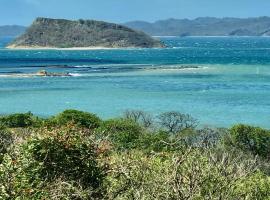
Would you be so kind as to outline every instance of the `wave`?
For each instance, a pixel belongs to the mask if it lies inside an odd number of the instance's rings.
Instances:
[[[75,77],[80,77],[84,75],[77,73],[76,73],[69,73],[70,76]]]

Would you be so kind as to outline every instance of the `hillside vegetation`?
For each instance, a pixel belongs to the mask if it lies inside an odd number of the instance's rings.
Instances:
[[[121,117],[104,121],[94,114],[75,110],[67,110],[46,120],[29,113],[0,116],[0,199],[34,199],[79,199],[83,200],[94,199],[127,199],[141,199],[154,200],[158,199],[179,200],[207,199],[238,200],[269,200],[270,194],[270,168],[269,164],[270,146],[270,131],[256,127],[245,125],[236,125],[229,129],[223,129],[206,127],[198,128],[198,121],[190,115],[172,111],[164,113],[156,117],[142,111],[126,111]]]

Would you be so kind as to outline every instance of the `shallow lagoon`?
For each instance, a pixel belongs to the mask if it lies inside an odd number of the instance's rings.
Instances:
[[[264,37],[247,37],[239,38],[217,37],[189,37],[185,38],[161,38],[170,47],[166,49],[139,49],[117,50],[66,51],[14,50],[0,49],[0,113],[5,114],[10,113],[31,111],[35,114],[42,116],[48,116],[59,112],[67,108],[75,108],[94,112],[106,118],[118,116],[126,109],[142,109],[157,114],[164,111],[175,110],[191,114],[198,119],[202,124],[228,127],[235,123],[246,123],[270,128],[270,38]],[[32,73],[42,69],[52,72],[71,73],[73,77],[34,77],[28,78],[4,77],[10,73]],[[2,46],[11,39],[1,39]]]

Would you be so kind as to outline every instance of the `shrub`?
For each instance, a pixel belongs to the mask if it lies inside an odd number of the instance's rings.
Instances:
[[[35,118],[31,112],[30,112],[23,114],[24,113],[13,114],[5,116],[0,117],[0,123],[10,128],[27,127],[34,125],[35,123],[38,119],[36,117]]]
[[[161,131],[157,133],[149,133],[147,132],[142,134],[138,139],[136,143],[136,149],[143,150],[141,151],[153,153],[154,152],[166,152],[178,150],[180,146],[179,145],[181,144],[177,144],[177,146],[172,145],[175,141],[171,139],[169,134],[166,132]]]
[[[249,151],[255,155],[258,155],[266,158],[270,158],[270,131],[262,129],[263,128],[254,127],[240,124],[235,126],[231,128],[230,132],[231,140],[231,144],[236,147],[241,149],[244,151]]]
[[[92,129],[99,127],[101,122],[101,119],[99,118],[94,114],[86,112],[75,110],[65,110],[65,111],[56,116],[55,119],[59,125],[65,125],[69,123],[73,123],[82,127]]]
[[[81,132],[74,129],[65,129],[61,128],[53,131],[41,130],[34,136],[30,137],[25,143],[20,145],[14,151],[19,153],[12,156],[6,156],[0,169],[0,178],[3,182],[0,183],[0,188],[4,189],[6,194],[12,199],[20,198],[25,199],[42,199],[40,198],[51,199],[48,195],[56,193],[60,190],[62,190],[64,195],[68,190],[70,196],[72,192],[79,192],[83,194],[87,193],[92,199],[102,195],[100,188],[102,184],[105,172],[103,167],[98,164],[98,155],[96,151],[96,145]],[[66,184],[66,189],[62,187]]]
[[[113,199],[194,199],[255,199],[253,197],[262,197],[258,199],[267,199],[269,194],[267,190],[269,186],[269,180],[267,183],[267,177],[263,176],[257,180],[261,181],[260,185],[253,184],[245,190],[243,190],[243,184],[248,186],[252,176],[256,176],[256,172],[254,168],[254,160],[247,160],[243,161],[240,156],[235,158],[225,153],[206,152],[190,149],[185,152],[177,154],[166,153],[147,155],[139,151],[134,151],[127,153],[116,154],[111,157],[111,173],[106,179],[108,199]]]
[[[254,199],[263,200],[269,200],[270,194],[270,177],[269,177],[264,174],[260,172],[255,172],[257,173],[254,173],[245,178],[240,178],[240,179],[237,184],[238,186],[235,191],[235,196],[239,197],[243,197],[247,196],[246,200],[247,199],[251,199],[250,200]],[[248,197],[247,195],[248,193]]]
[[[7,153],[10,146],[13,142],[13,139],[11,134],[8,130],[3,127],[0,127],[0,165],[2,162],[4,154],[6,154]]]
[[[109,138],[118,149],[130,149],[136,147],[136,143],[138,139],[142,133],[142,128],[135,122],[130,120],[122,119],[115,119],[111,120],[105,121],[102,128],[105,133],[108,134]]]

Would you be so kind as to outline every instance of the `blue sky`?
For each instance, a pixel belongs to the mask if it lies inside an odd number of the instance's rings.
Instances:
[[[242,17],[269,16],[270,0],[0,0],[0,25],[12,24],[29,25],[37,16],[57,18],[77,19],[81,18],[86,19],[95,19],[121,23],[126,21],[137,20],[153,21],[161,19],[174,18],[192,18],[209,16],[214,17]]]

